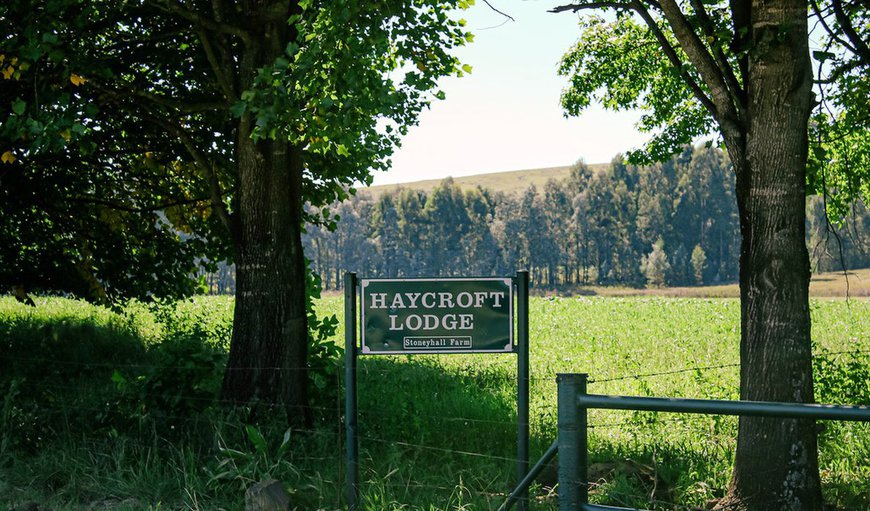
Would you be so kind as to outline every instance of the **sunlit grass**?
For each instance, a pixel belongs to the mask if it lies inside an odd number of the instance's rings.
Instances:
[[[113,502],[117,509],[240,509],[246,480],[264,469],[244,436],[244,417],[228,415],[218,409],[180,408],[193,416],[176,418],[155,416],[115,390],[113,369],[158,363],[161,343],[180,338],[204,343],[200,354],[227,348],[232,320],[231,298],[201,298],[159,310],[136,304],[119,313],[65,299],[38,299],[36,309],[0,297],[0,363],[7,362],[0,374],[0,510],[15,509],[31,501],[53,510],[87,509],[102,502]],[[359,359],[361,490],[364,510],[497,509],[515,480],[516,358],[513,354],[492,355],[369,356]],[[739,302],[735,299],[639,297],[534,297],[530,302],[531,417],[532,457],[538,457],[556,436],[555,373],[586,372],[592,380],[590,392],[601,393],[735,399],[738,391]],[[673,503],[700,506],[721,495],[729,477],[736,427],[734,418],[596,411],[590,415],[595,502],[671,510]],[[317,427],[311,432],[295,432],[286,460],[269,468],[287,486],[299,509],[338,509],[342,506],[344,471],[341,380],[330,382],[327,401],[316,403]],[[870,300],[812,300],[814,350],[834,362],[826,366],[837,378],[821,387],[821,401],[852,403],[868,398],[860,389],[870,347]],[[822,475],[827,497],[843,509],[869,509],[870,431],[867,424],[829,423],[820,438]],[[533,490],[535,509],[556,509],[554,470],[548,469]],[[214,478],[226,467],[220,446],[231,446],[246,454],[229,480]],[[342,296],[329,296],[317,302],[318,314],[343,317]],[[172,379],[164,392],[182,405],[199,403],[178,388],[191,382]],[[259,426],[271,444],[279,443],[284,431],[281,422]],[[185,359],[173,359],[178,366],[156,374],[170,376],[184,370]],[[332,342],[344,344],[343,323]],[[172,433],[175,423],[185,431]]]

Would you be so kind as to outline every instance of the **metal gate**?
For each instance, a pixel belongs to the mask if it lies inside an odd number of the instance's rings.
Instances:
[[[588,503],[588,434],[587,413],[589,409],[609,409],[721,415],[839,420],[844,421],[870,421],[870,407],[856,406],[749,401],[713,400],[602,395],[587,394],[588,375],[571,373],[557,375],[558,397],[558,438],[501,507],[499,511],[509,509],[522,493],[531,483],[542,467],[558,453],[558,491],[560,511],[602,511],[625,510],[629,509]]]

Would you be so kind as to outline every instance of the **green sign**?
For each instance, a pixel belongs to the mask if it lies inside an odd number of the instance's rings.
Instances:
[[[361,293],[362,354],[457,353],[513,352],[513,287],[511,278],[478,278],[474,279],[360,279]]]

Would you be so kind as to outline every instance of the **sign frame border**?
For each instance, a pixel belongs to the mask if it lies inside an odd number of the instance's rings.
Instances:
[[[445,355],[456,354],[499,353],[516,353],[518,349],[516,337],[514,302],[515,296],[515,279],[511,277],[441,277],[435,278],[418,277],[414,278],[358,278],[359,297],[360,331],[358,348],[361,355],[400,355],[423,354]],[[372,282],[450,282],[448,281],[467,282],[499,281],[507,285],[509,309],[508,313],[509,329],[508,343],[501,349],[476,349],[436,350],[426,350],[400,351],[396,350],[386,351],[372,351],[365,343],[365,287]]]

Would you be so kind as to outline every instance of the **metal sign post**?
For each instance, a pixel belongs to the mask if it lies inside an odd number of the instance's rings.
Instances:
[[[517,356],[517,415],[517,481],[523,481],[529,470],[529,348],[528,299],[529,273],[525,271],[518,271],[516,277],[517,299],[517,342],[516,346]],[[524,490],[519,496],[517,510],[526,511],[528,498],[528,491]]]
[[[529,468],[529,379],[528,318],[528,271],[519,271],[515,278],[359,279],[359,285],[355,273],[347,273],[345,277],[345,389],[345,426],[347,450],[347,502],[349,511],[357,511],[359,504],[356,359],[358,355],[476,353],[517,353],[518,392],[517,403],[517,481],[524,480]],[[360,317],[360,342],[357,344],[357,297],[361,298]],[[514,293],[517,297],[517,329],[514,338]],[[527,493],[519,496],[520,509],[525,510]]]
[[[349,511],[356,511],[358,504],[358,454],[357,409],[357,391],[356,384],[357,378],[356,313],[356,283],[357,279],[355,273],[346,273],[345,278],[345,415],[347,466],[346,480],[347,484],[347,493],[346,497]]]

